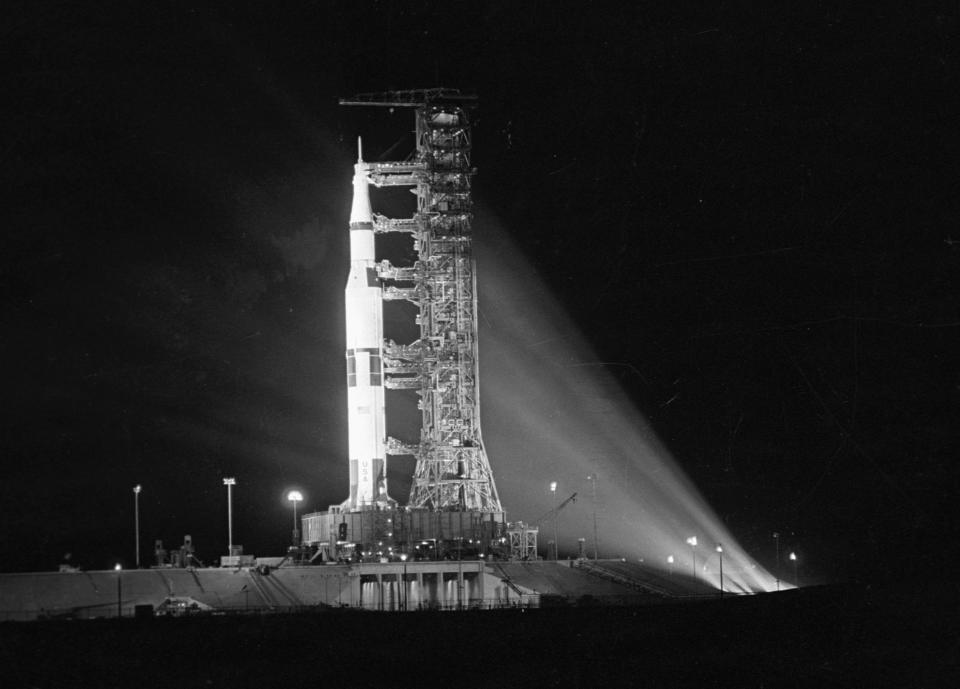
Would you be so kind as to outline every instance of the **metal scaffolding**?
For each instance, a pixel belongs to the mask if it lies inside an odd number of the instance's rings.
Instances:
[[[339,101],[343,105],[354,105],[415,108],[416,150],[411,160],[401,162],[369,163],[369,180],[378,187],[411,186],[417,196],[417,209],[412,218],[391,219],[378,214],[374,218],[375,233],[404,232],[413,235],[418,260],[410,267],[397,267],[384,260],[378,264],[378,276],[384,284],[383,300],[407,300],[419,307],[420,338],[405,346],[388,340],[382,349],[386,388],[418,390],[422,421],[420,444],[410,446],[390,437],[387,447],[388,454],[413,454],[417,459],[408,508],[503,512],[481,437],[478,370],[476,274],[472,246],[471,151],[471,119],[477,98],[452,89],[439,88],[363,95]]]

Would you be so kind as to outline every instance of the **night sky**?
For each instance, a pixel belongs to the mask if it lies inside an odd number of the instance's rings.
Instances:
[[[0,546],[5,571],[55,568],[66,552],[88,569],[133,562],[133,484],[140,483],[145,560],[156,537],[171,547],[189,532],[206,562],[226,551],[224,476],[237,476],[235,539],[256,555],[278,554],[289,540],[288,486],[304,489],[308,510],[341,502],[347,494],[343,305],[351,176],[357,135],[363,135],[368,159],[396,160],[412,150],[412,112],[341,108],[337,98],[360,92],[444,85],[477,92],[481,105],[475,131],[477,242],[495,221],[592,346],[593,362],[610,372],[728,526],[760,560],[772,557],[774,530],[803,547],[811,569],[826,579],[923,577],[958,555],[960,532],[949,507],[958,491],[960,423],[960,167],[957,3],[878,7],[859,13],[829,5],[772,11],[766,3],[611,3],[513,3],[337,2],[282,10],[253,3],[225,12],[175,2],[152,11],[135,2],[8,7],[2,32],[3,230],[0,234],[3,412],[0,422]],[[503,498],[511,470],[490,456]],[[416,437],[416,414],[390,419]],[[533,518],[538,511],[507,503],[511,518]],[[482,388],[483,404],[496,406],[497,389]],[[392,478],[394,496],[405,498],[407,486]]]

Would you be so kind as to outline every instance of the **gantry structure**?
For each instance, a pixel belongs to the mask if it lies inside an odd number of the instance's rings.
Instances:
[[[386,260],[376,264],[385,300],[406,300],[418,306],[419,339],[406,345],[387,340],[383,349],[384,384],[389,389],[414,390],[419,394],[422,425],[419,445],[410,445],[389,437],[386,452],[393,455],[414,455],[417,461],[407,508],[447,511],[503,512],[481,436],[478,366],[476,270],[472,247],[472,205],[471,124],[478,100],[455,89],[436,88],[362,94],[339,100],[342,105],[414,109],[416,149],[406,161],[368,163],[370,182],[378,187],[413,187],[418,208],[410,218],[390,218],[374,213],[375,233],[402,232],[413,236],[417,258],[412,266],[395,266]]]

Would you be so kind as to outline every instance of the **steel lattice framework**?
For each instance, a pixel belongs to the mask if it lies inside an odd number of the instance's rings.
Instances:
[[[472,214],[471,181],[476,171],[471,165],[471,119],[477,98],[451,89],[441,88],[361,95],[341,100],[341,104],[415,108],[416,149],[410,161],[369,163],[369,179],[375,186],[412,186],[417,198],[417,212],[410,218],[373,217],[375,232],[406,232],[414,237],[417,259],[412,267],[397,267],[384,260],[378,264],[378,275],[384,282],[384,300],[407,300],[419,307],[420,338],[411,344],[384,343],[383,358],[386,388],[418,390],[422,421],[420,445],[409,445],[392,438],[388,439],[387,454],[415,456],[417,460],[408,506],[414,508],[503,512],[481,436],[478,369],[476,273],[472,247]]]

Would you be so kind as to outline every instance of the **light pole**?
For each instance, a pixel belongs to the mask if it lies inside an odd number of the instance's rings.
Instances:
[[[723,579],[723,549],[721,544],[716,545],[716,550],[719,555],[719,562],[720,584],[720,597],[722,598],[724,594]]]
[[[552,481],[550,484],[550,491],[552,492],[554,501],[554,510],[555,514],[554,518],[555,524],[554,553],[554,560],[556,561],[560,558],[558,557],[559,541],[559,511],[557,508],[557,489],[558,485],[556,481]]]
[[[401,561],[403,564],[403,569],[401,591],[401,603],[403,612],[407,610],[408,596],[407,585],[408,587],[407,578],[407,561],[408,557],[406,553],[402,553],[400,556]]]
[[[228,504],[228,555],[233,555],[233,540],[232,517],[232,488],[236,483],[236,479],[232,477],[227,478],[223,478],[223,485],[227,486]]]
[[[136,545],[135,556],[136,569],[140,569],[140,535],[139,512],[139,495],[141,491],[141,485],[139,483],[133,487],[133,491],[135,498],[135,541]]]
[[[593,517],[594,545],[594,561],[598,561],[598,539],[597,516],[597,493],[596,495],[598,474],[594,473],[586,477],[592,481],[592,495]]]
[[[293,546],[296,547],[300,545],[300,535],[299,526],[297,520],[297,503],[303,500],[303,496],[301,492],[297,490],[290,490],[287,495],[287,499],[293,504]]]
[[[462,535],[457,540],[457,610],[463,610],[463,536]]]
[[[775,569],[776,583],[776,590],[780,592],[780,543],[779,541],[780,535],[777,531],[772,534],[775,541],[776,553]]]
[[[674,565],[675,559],[673,555],[669,555],[667,559],[667,561],[669,565],[669,571],[671,578],[673,575]]]
[[[793,562],[795,578],[794,582],[796,587],[799,588],[800,584],[798,573],[798,559],[795,552],[790,552],[788,556],[789,560]]]
[[[692,536],[685,541],[691,546],[693,565],[692,564],[694,578],[697,578],[696,564],[695,557],[695,549],[697,545],[697,536]]]
[[[114,568],[117,573],[117,615],[118,619],[122,617],[122,567],[120,563],[116,563]]]

